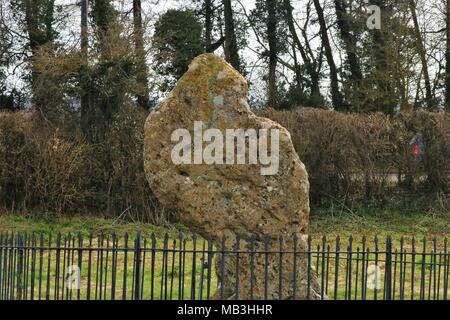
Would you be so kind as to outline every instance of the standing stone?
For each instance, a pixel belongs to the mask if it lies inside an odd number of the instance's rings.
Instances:
[[[224,60],[212,54],[204,54],[195,59],[170,95],[148,117],[145,127],[145,139],[144,164],[147,178],[154,193],[162,204],[176,212],[180,221],[192,231],[212,239],[217,249],[248,251],[251,247],[255,253],[269,249],[273,254],[240,254],[237,262],[237,254],[227,254],[224,262],[216,258],[216,274],[224,287],[218,289],[218,298],[223,289],[224,298],[255,299],[306,299],[309,290],[311,299],[319,298],[317,280],[311,272],[311,287],[307,290],[307,258],[305,253],[309,216],[309,188],[308,175],[293,146],[289,132],[278,124],[268,119],[258,117],[250,111],[247,101],[248,87],[246,80]],[[178,141],[172,143],[172,134],[179,129],[187,129],[192,137],[189,153],[195,154],[194,127],[203,122],[203,130],[218,129],[225,135],[227,129],[254,129],[258,132],[262,129],[279,129],[279,169],[275,175],[261,175],[266,166],[259,164],[211,164],[174,164],[172,153]],[[283,251],[290,252],[279,256],[280,246]],[[274,152],[269,142],[268,149]],[[241,238],[237,243],[236,234]],[[236,274],[239,280],[236,287]],[[264,280],[267,274],[267,287]],[[203,143],[204,148],[209,143]]]

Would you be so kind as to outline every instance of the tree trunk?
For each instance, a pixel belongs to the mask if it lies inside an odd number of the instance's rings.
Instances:
[[[416,37],[416,46],[420,56],[422,65],[425,82],[426,96],[426,100],[428,108],[432,111],[433,107],[433,100],[432,93],[431,84],[426,56],[426,51],[420,29],[417,17],[416,10],[416,5],[414,0],[409,0],[409,6],[413,20],[415,33]]]
[[[292,50],[294,63],[294,67],[295,79],[297,83],[297,88],[301,88],[303,92],[303,88],[302,73],[301,67],[298,60],[297,54],[297,50],[295,45],[293,42],[292,46]]]
[[[240,72],[242,72],[240,64],[240,60],[238,50],[236,37],[234,23],[233,13],[232,9],[231,0],[223,0],[224,11],[225,29],[225,55],[226,59],[234,68]]]
[[[296,46],[299,51],[306,68],[306,72],[307,72],[311,80],[310,90],[312,98],[320,94],[319,86],[318,77],[317,73],[313,64],[307,55],[304,47],[301,42],[295,27],[293,16],[293,11],[292,6],[290,0],[283,0],[284,4],[289,31],[293,38],[294,44],[294,51]]]
[[[446,12],[446,44],[446,78],[445,76],[446,82],[446,108],[450,113],[450,0],[447,0],[446,3],[447,7]]]
[[[350,18],[347,13],[344,0],[334,0],[335,8],[337,19],[337,23],[339,30],[345,49],[347,57],[347,61],[351,74],[350,78],[356,90],[359,88],[363,77],[359,60],[356,52],[357,42],[351,31],[352,30],[352,26],[350,22]]]
[[[81,107],[80,114],[81,112],[81,129],[84,134],[88,137],[89,127],[89,123],[88,119],[90,112],[89,98],[89,94],[88,55],[88,48],[89,44],[88,35],[88,0],[81,0],[81,38],[80,40],[81,44],[82,66],[80,72],[80,79],[81,97],[80,101]]]
[[[214,42],[213,35],[213,26],[214,8],[214,4],[213,0],[205,0],[205,52],[209,53],[213,53],[219,48],[223,45],[226,39],[224,36],[218,40]]]
[[[269,62],[268,97],[268,106],[271,107],[276,108],[278,101],[277,101],[276,78],[276,73],[278,53],[277,42],[277,28],[276,5],[276,0],[266,0],[266,4],[268,16],[267,25],[267,32],[269,48]]]
[[[133,13],[134,31],[135,53],[137,64],[137,73],[136,78],[138,86],[138,92],[137,96],[138,104],[141,108],[145,109],[149,109],[149,89],[148,74],[148,70],[146,62],[146,57],[144,45],[144,33],[142,21],[142,11],[141,0],[133,0]]]
[[[29,42],[32,58],[35,55],[37,50],[40,45],[39,36],[38,32],[39,28],[37,21],[37,17],[35,15],[38,11],[37,2],[30,0],[25,0],[25,15],[26,27],[29,38]],[[34,67],[31,65],[32,79],[32,87],[36,84],[37,73]]]
[[[375,29],[374,34],[375,67],[377,73],[376,76],[377,81],[380,92],[380,97],[375,103],[378,107],[380,111],[392,116],[394,115],[394,106],[391,102],[391,91],[392,87],[390,82],[388,78],[390,77],[390,73],[388,65],[386,49],[386,45],[383,32],[379,30]]]
[[[81,0],[81,49],[83,57],[84,62],[85,61],[87,60],[87,56],[88,46],[89,45],[88,40],[88,0]]]
[[[320,28],[320,32],[323,45],[325,50],[325,54],[330,70],[331,89],[332,103],[335,110],[340,111],[345,111],[345,109],[342,96],[339,89],[339,85],[338,74],[335,62],[334,61],[332,49],[330,43],[325,19],[323,9],[320,4],[319,0],[313,0],[314,4],[318,17]]]
[[[374,101],[375,111],[379,111],[391,116],[394,116],[394,112],[396,105],[396,98],[393,92],[394,85],[391,78],[392,71],[389,63],[387,43],[390,42],[385,40],[389,35],[388,25],[390,17],[390,13],[388,11],[384,0],[373,0],[373,4],[378,6],[381,10],[382,16],[382,29],[374,29],[373,39],[374,41],[374,46],[375,72],[376,70],[375,78],[377,85],[377,90],[380,96]]]
[[[53,42],[53,22],[54,0],[49,0],[44,3],[40,3],[34,0],[24,0],[24,7],[26,31],[29,39],[29,45],[31,52],[30,64],[31,74],[31,82],[33,93],[33,103],[36,108],[41,111],[45,104],[43,101],[46,97],[37,95],[35,88],[38,84],[39,74],[34,64],[34,59],[40,47]]]
[[[93,94],[92,95],[93,104],[89,116],[91,124],[90,126],[92,142],[96,143],[103,142],[110,130],[114,115],[119,109],[121,105],[119,101],[123,98],[124,93],[120,89],[122,88],[117,88],[112,92],[106,92],[98,89],[94,84],[91,89]],[[113,4],[113,0],[91,0],[90,16],[92,17],[93,30],[97,31],[97,40],[94,45],[99,54],[97,65],[113,65],[116,63],[110,53],[109,33],[118,25],[118,16]],[[102,78],[106,74],[101,71],[93,70],[92,75],[92,82]]]
[[[205,0],[205,44],[206,52],[210,52],[210,49],[212,45],[212,31],[213,27],[212,18],[213,13],[212,0]]]

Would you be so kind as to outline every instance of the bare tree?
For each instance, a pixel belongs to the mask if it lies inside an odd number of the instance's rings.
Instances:
[[[388,5],[384,0],[373,0],[373,4],[378,6],[381,10],[383,19],[382,23],[384,27],[381,29],[375,28],[373,31],[373,41],[374,61],[375,77],[377,85],[377,89],[378,93],[377,98],[374,103],[377,107],[376,111],[380,111],[392,116],[394,115],[394,111],[396,104],[393,93],[395,86],[392,80],[392,68],[391,64],[394,63],[389,57],[388,47],[392,38],[390,37],[388,28],[389,22],[392,18],[392,14]]]
[[[363,77],[361,66],[357,53],[357,40],[354,34],[355,30],[352,21],[352,17],[348,14],[345,0],[334,0],[335,9],[337,21],[337,24],[342,41],[346,54],[348,67],[350,71],[350,78],[352,89],[358,93],[357,95],[359,99],[359,96],[361,84]]]
[[[89,91],[88,74],[89,70],[88,61],[88,48],[89,44],[88,23],[88,15],[89,5],[88,0],[81,0],[80,6],[81,8],[81,37],[80,41],[81,45],[82,65],[80,72],[81,106],[81,127],[83,132],[86,133],[88,132],[88,119],[90,111],[89,98]]]
[[[446,85],[446,107],[449,112],[450,110],[450,0],[446,0],[446,69],[446,75],[445,79]]]
[[[277,25],[278,23],[276,13],[276,0],[266,0],[266,4],[268,16],[267,23],[267,33],[269,49],[269,66],[268,89],[268,105],[271,107],[276,107],[278,103],[277,99],[276,76],[277,66],[278,52]]]
[[[88,48],[89,44],[88,35],[88,9],[89,3],[88,5],[88,0],[81,0],[80,4],[81,10],[81,48],[83,56],[84,59],[87,60]]]
[[[201,2],[203,3],[201,12],[204,17],[204,39],[205,45],[204,43],[205,52],[212,53],[214,52],[224,44],[226,38],[223,36],[215,42],[214,37],[214,30],[215,16],[217,9],[216,5],[214,0],[205,0]]]
[[[414,30],[416,38],[416,47],[420,57],[422,66],[425,83],[426,95],[426,100],[428,108],[432,109],[433,99],[428,64],[426,56],[426,51],[418,21],[416,10],[416,4],[414,0],[409,0],[409,6],[411,13],[414,25]]]
[[[302,58],[306,71],[310,78],[311,82],[310,89],[312,97],[320,95],[319,88],[319,78],[318,74],[316,70],[315,64],[310,58],[307,53],[306,49],[301,42],[298,34],[296,29],[296,25],[293,18],[293,9],[290,0],[284,0],[284,9],[286,13],[286,18],[289,30],[294,42],[294,50],[298,49]],[[297,78],[301,78],[300,77],[297,73]],[[299,73],[298,69],[296,72]]]
[[[225,53],[226,59],[234,68],[240,72],[242,71],[241,69],[237,43],[235,29],[233,14],[233,8],[232,10],[231,0],[223,0],[224,11],[225,31]]]
[[[206,0],[204,1],[205,9],[205,47],[207,52],[210,52],[210,49],[212,45],[212,39],[213,21],[212,17],[214,12],[213,7],[213,1],[211,0]]]
[[[54,11],[55,7],[54,0],[43,1],[27,0],[23,0],[19,2],[24,14],[24,24],[28,40],[28,47],[30,48],[31,54],[29,61],[31,72],[31,85],[33,89],[33,102],[35,107],[39,110],[44,107],[44,103],[42,103],[41,98],[47,98],[42,95],[38,96],[35,90],[38,84],[39,76],[39,72],[36,67],[35,63],[38,52],[45,45],[52,49],[55,36],[55,32],[53,28],[54,24]]]
[[[325,19],[324,12],[319,0],[313,0],[314,4],[318,17],[320,27],[320,31],[322,42],[324,47],[325,53],[330,70],[331,90],[332,102],[334,109],[340,111],[344,109],[344,104],[343,97],[340,91],[339,86],[338,73],[336,65],[333,56],[333,50],[332,50],[328,34],[328,30]]]
[[[134,33],[135,51],[135,55],[137,63],[137,73],[136,78],[139,88],[137,97],[138,105],[144,109],[148,109],[149,105],[149,94],[148,69],[146,61],[146,55],[144,45],[144,32],[142,20],[142,9],[141,0],[133,0],[133,19]]]
[[[347,9],[345,5],[346,2],[343,0],[334,0],[337,19],[337,24],[346,50],[348,62],[352,76],[353,80],[357,81],[361,81],[363,76],[362,75],[361,66],[358,57],[356,53],[357,40],[352,33],[353,26],[352,25],[352,17],[347,13]]]

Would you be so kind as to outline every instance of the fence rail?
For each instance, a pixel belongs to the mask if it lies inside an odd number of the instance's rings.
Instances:
[[[268,250],[254,249],[252,244],[245,251],[240,248],[216,248],[211,240],[181,234],[175,237],[167,235],[160,238],[153,234],[148,237],[140,235],[119,237],[102,235],[95,237],[91,235],[85,238],[81,235],[44,235],[0,234],[0,300],[199,300],[225,297],[216,270],[224,270],[226,261],[235,263],[238,271],[243,257],[248,257],[252,264],[243,267],[254,270],[255,256],[279,256],[280,265],[287,256],[297,265],[297,259],[307,259],[307,285],[309,291],[312,279],[317,279],[321,298],[335,300],[447,300],[449,296],[450,255],[447,250],[448,240],[403,238],[394,241],[389,237],[385,239],[349,239],[334,238],[308,239],[306,250],[298,251],[296,247],[290,248],[282,245],[284,239],[280,239],[280,250]],[[237,272],[235,285],[238,294],[234,297],[239,300],[239,287],[244,285]],[[289,283],[282,283],[284,278],[280,275],[280,290]],[[266,271],[265,283],[266,297],[269,279]],[[249,283],[252,296],[254,283]],[[252,276],[249,281],[255,282]],[[293,271],[294,283],[296,275]]]

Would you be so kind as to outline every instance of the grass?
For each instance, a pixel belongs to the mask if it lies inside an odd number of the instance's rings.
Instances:
[[[399,241],[401,237],[411,238],[414,237],[420,239],[424,238],[431,239],[435,238],[442,239],[450,236],[450,197],[441,198],[437,197],[436,200],[424,199],[404,199],[401,201],[390,201],[383,205],[368,202],[364,203],[359,203],[350,208],[343,205],[335,207],[312,209],[312,213],[310,227],[310,234],[318,236],[325,235],[331,238],[338,236],[344,239],[352,236],[357,240],[364,236],[369,239],[373,239],[376,235],[381,239],[386,239],[387,236],[391,236],[394,241]]]
[[[310,228],[310,234],[316,238],[326,235],[331,238],[340,235],[343,239],[351,235],[356,238],[364,236],[369,237],[379,236],[383,238],[390,234],[395,240],[402,236],[413,237],[436,237],[441,238],[450,236],[450,209],[444,209],[432,211],[412,202],[409,207],[404,204],[393,204],[382,208],[368,204],[361,204],[349,209],[345,206],[315,209],[311,209]],[[70,233],[74,234],[81,233],[84,237],[92,233],[96,235],[103,233],[110,236],[114,233],[119,236],[140,232],[148,236],[154,232],[158,237],[166,233],[176,235],[180,232],[189,233],[187,228],[178,224],[173,224],[162,226],[89,216],[60,217],[51,213],[42,213],[34,216],[14,215],[0,215],[0,232],[39,233],[47,234],[60,232],[64,234]]]
[[[64,278],[68,266],[81,265],[81,274],[80,299],[110,300],[114,299],[133,299],[136,275],[135,270],[135,254],[133,250],[124,250],[133,246],[133,237],[127,246],[122,238],[114,245],[111,237],[101,240],[95,237],[90,245],[89,239],[83,239],[83,251],[77,250],[78,239],[63,236],[59,245],[55,245],[55,239],[50,243],[46,241],[42,251],[38,243],[37,250],[28,249],[22,252],[23,264],[27,268],[22,271],[21,282],[23,287],[27,288],[25,298],[30,299],[32,291],[35,298],[55,300],[64,299],[78,299],[78,291],[67,290]],[[157,250],[153,252],[148,240],[142,244],[140,285],[143,299],[188,299],[192,297],[206,299],[209,287],[211,298],[215,294],[217,286],[217,277],[214,269],[204,268],[202,261],[208,261],[208,253],[204,251],[203,240],[198,241],[194,251],[194,245],[191,240],[184,243],[169,241],[165,246],[160,239],[156,245]],[[331,299],[343,300],[349,295],[353,298],[360,299],[364,282],[362,276],[365,271],[367,276],[374,265],[380,268],[380,284],[384,282],[385,259],[384,248],[380,247],[380,254],[375,254],[372,242],[368,246],[364,252],[355,246],[351,256],[343,245],[338,256],[330,247],[325,253],[322,246],[312,253],[311,262],[317,272],[319,280],[325,277],[324,288]],[[416,255],[396,253],[393,257],[393,276],[397,285],[394,296],[399,299],[402,286],[405,299],[421,299],[421,292],[425,298],[437,297],[442,299],[444,295],[445,273],[448,280],[448,268],[441,266],[448,265],[448,256],[440,255],[434,256],[422,254],[419,247]],[[20,255],[19,250],[0,250],[0,299],[13,296],[19,298],[16,292],[5,294],[4,288],[17,283],[17,268]],[[368,290],[365,296],[369,300],[375,297],[375,290]],[[349,281],[349,274],[352,280],[351,295],[346,285]],[[382,285],[378,291],[378,299],[382,299],[383,289]],[[208,272],[211,272],[211,280],[208,285]],[[400,271],[408,276],[402,278]],[[374,276],[373,270],[369,276]]]
[[[29,234],[34,233],[47,235],[53,233],[70,234],[68,233],[76,234],[80,233],[85,237],[92,233],[94,236],[102,234],[109,235],[115,234],[120,237],[126,234],[135,234],[139,232],[148,236],[153,233],[159,236],[166,234],[164,233],[175,234],[188,231],[184,226],[176,224],[163,226],[156,226],[144,223],[117,221],[119,220],[88,216],[59,217],[51,213],[45,213],[36,216],[10,215],[0,215],[0,232],[4,232],[25,233]]]
[[[36,251],[34,260],[32,259],[33,251],[26,251],[24,255],[29,261],[21,279],[22,285],[28,289],[22,293],[31,298],[31,291],[35,299],[52,300],[78,299],[78,291],[68,290],[67,283],[64,279],[67,266],[81,265],[79,298],[83,300],[90,299],[95,300],[134,299],[136,280],[134,254],[130,251],[118,250],[116,254],[106,250],[84,251],[79,255],[79,251],[68,249]],[[178,253],[170,252],[166,253],[156,252],[153,257],[150,252],[142,252],[141,276],[139,283],[142,299],[152,299],[157,300],[185,298],[189,299],[192,291],[192,280],[195,279],[195,297],[205,299],[207,298],[207,282],[203,281],[203,286],[200,290],[199,282],[206,278],[207,270],[201,268],[200,255],[196,257],[195,268],[193,266],[194,260],[191,255],[184,258]],[[217,281],[214,273],[211,277],[210,293],[214,294],[213,286]],[[192,244],[187,244],[186,249],[192,251]],[[14,279],[17,279],[17,273],[12,272]],[[97,247],[98,243],[94,242],[92,247]],[[18,299],[17,290],[13,295]],[[124,244],[119,242],[119,246]]]

